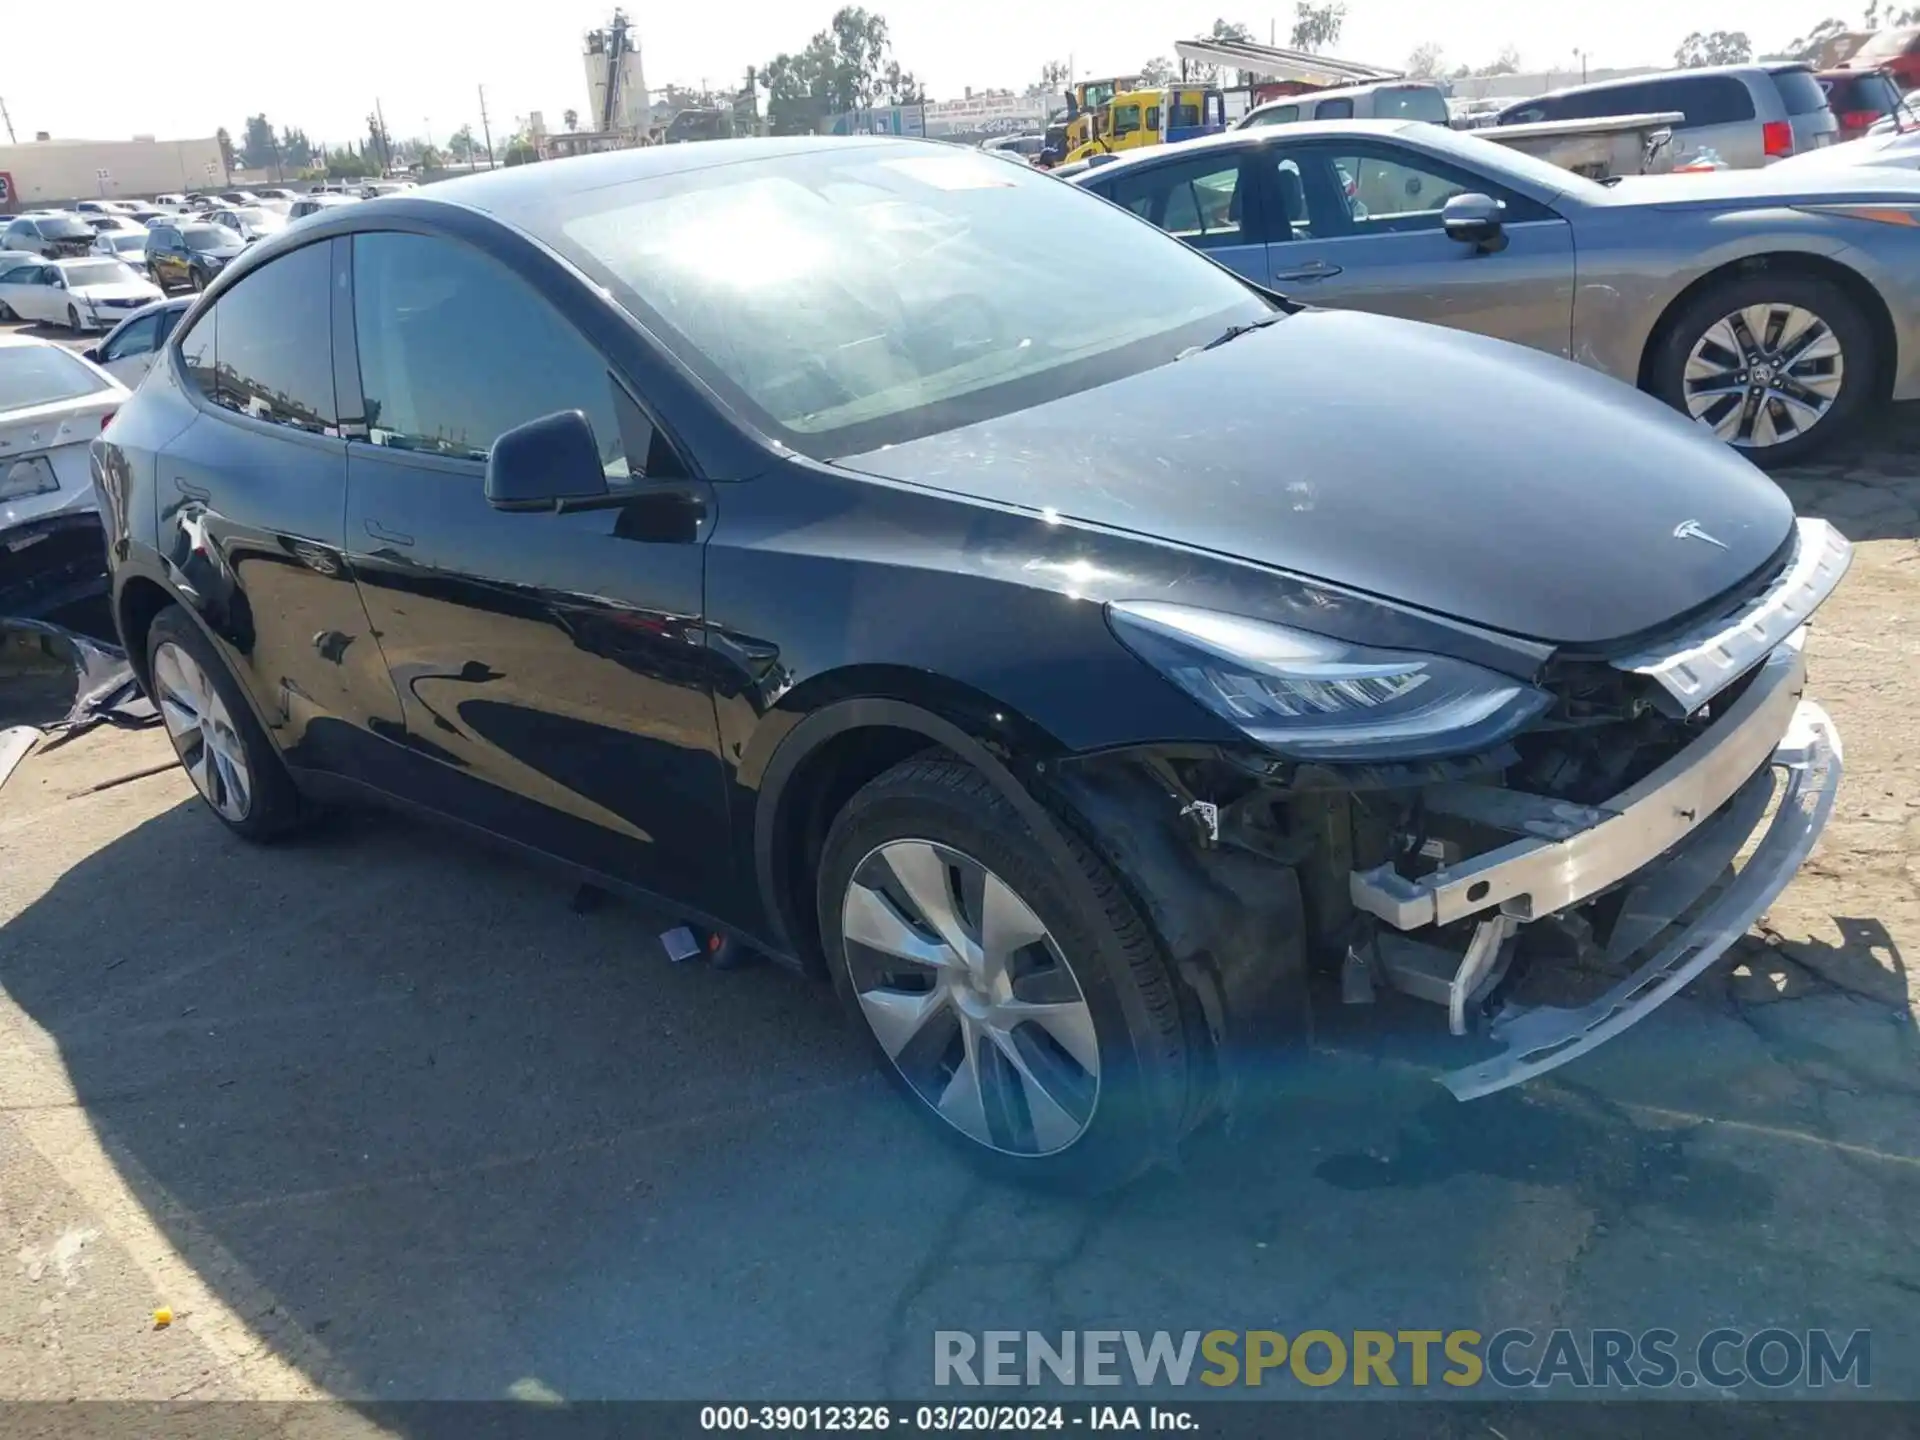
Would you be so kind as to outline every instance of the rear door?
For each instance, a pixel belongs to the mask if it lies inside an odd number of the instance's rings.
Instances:
[[[334,242],[322,240],[279,256],[241,279],[195,319],[179,342],[185,383],[200,416],[158,454],[156,474],[161,551],[265,718],[267,728],[291,764],[350,774],[361,770],[367,732],[397,735],[402,728],[392,688],[342,553],[347,471],[336,398],[331,331]]]
[[[1835,143],[1839,135],[1840,123],[1829,101],[1827,92],[1813,73],[1806,66],[1794,65],[1771,69],[1768,73],[1781,98],[1793,138],[1793,153],[1799,154]]]
[[[1389,140],[1285,141],[1269,146],[1273,184],[1289,221],[1268,246],[1266,283],[1303,301],[1394,315],[1486,334],[1561,355],[1569,352],[1575,269],[1571,226],[1551,209],[1502,185],[1496,179]],[[1487,194],[1505,205],[1505,248],[1488,254],[1446,236],[1441,222],[1446,200],[1467,193]]]
[[[1209,147],[1185,156],[1123,167],[1116,175],[1085,181],[1086,188],[1115,202],[1256,283],[1267,284],[1266,199],[1261,190],[1265,144],[1254,143],[1227,147]]]
[[[349,447],[348,539],[352,563],[406,716],[409,746],[425,760],[423,801],[527,844],[717,914],[733,908],[726,795],[701,622],[704,548],[712,517],[712,489],[690,477],[667,438],[589,340],[525,280],[480,250],[444,237],[374,232],[354,236],[351,321],[363,418]],[[484,493],[485,457],[502,431],[569,408],[590,418],[611,490],[631,496],[624,506],[563,514],[508,513],[491,508]]]

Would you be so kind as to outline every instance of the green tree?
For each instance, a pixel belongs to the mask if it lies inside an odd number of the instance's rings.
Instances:
[[[481,147],[473,132],[470,124],[463,124],[448,140],[448,151],[457,161],[470,162]]]
[[[575,133],[578,129],[578,122],[579,118],[577,110],[570,108],[563,111],[563,122],[567,131]]]
[[[1067,63],[1063,61],[1051,60],[1043,63],[1040,79],[1029,84],[1024,93],[1029,98],[1048,96],[1058,98],[1063,96],[1069,70]]]
[[[368,135],[366,157],[378,166],[380,173],[391,169],[393,161],[393,148],[391,138],[382,124],[377,111],[367,115]]]
[[[1295,18],[1290,37],[1292,47],[1299,50],[1317,52],[1336,44],[1343,29],[1347,6],[1339,0],[1317,5],[1304,0],[1295,0]]]
[[[248,169],[272,169],[278,160],[275,131],[263,113],[249,117],[245,123],[244,136],[240,152],[242,161]]]
[[[1752,58],[1751,42],[1744,31],[1715,31],[1706,33],[1692,32],[1675,51],[1675,64],[1682,68],[1746,63]]]
[[[1519,74],[1521,66],[1521,57],[1517,47],[1510,44],[1502,47],[1494,61],[1477,69],[1474,73],[1487,76]]]
[[[282,127],[280,143],[281,159],[285,165],[304,168],[314,163],[315,148],[303,129]]]
[[[236,158],[232,140],[229,132],[224,126],[216,130],[216,141],[221,152],[223,168],[230,172],[236,167]]]
[[[1441,47],[1437,42],[1428,41],[1416,46],[1409,55],[1405,64],[1405,73],[1412,78],[1425,79],[1435,78],[1444,74],[1444,59]]]
[[[370,178],[379,174],[379,167],[365,156],[350,148],[342,148],[328,153],[325,169],[327,178],[335,180],[346,180]]]
[[[1169,58],[1162,56],[1154,56],[1140,68],[1140,77],[1143,84],[1148,87],[1157,88],[1171,84],[1178,75],[1176,64]]]

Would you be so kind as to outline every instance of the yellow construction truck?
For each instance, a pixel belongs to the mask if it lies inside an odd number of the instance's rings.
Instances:
[[[1072,163],[1095,155],[1181,141],[1224,130],[1224,96],[1216,86],[1184,84],[1160,89],[1134,89],[1115,92],[1099,109],[1087,113],[1088,126],[1084,138],[1068,147],[1061,163]]]

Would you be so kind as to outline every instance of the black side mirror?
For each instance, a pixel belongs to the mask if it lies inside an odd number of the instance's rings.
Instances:
[[[490,449],[485,478],[485,491],[489,504],[499,510],[515,512],[562,512],[608,504],[609,495],[598,445],[588,418],[579,409],[554,413],[513,428],[499,436]]]
[[[82,351],[82,358],[94,363],[101,363],[101,351],[99,346],[92,346]]]
[[[1480,193],[1462,193],[1448,199],[1441,210],[1444,231],[1450,239],[1473,246],[1483,253],[1492,253],[1504,248],[1506,244],[1503,228],[1503,203]]]

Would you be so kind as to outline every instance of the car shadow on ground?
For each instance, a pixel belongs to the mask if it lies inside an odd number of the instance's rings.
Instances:
[[[825,988],[777,969],[730,973],[666,962],[656,937],[668,919],[623,902],[576,914],[561,880],[432,829],[375,814],[335,817],[312,836],[266,850],[243,845],[184,800],[129,829],[68,869],[0,932],[0,983],[50,1039],[92,1126],[129,1188],[187,1261],[284,1356],[336,1394],[367,1401],[528,1396],[734,1399],[929,1395],[936,1328],[1374,1328],[1633,1323],[1710,1329],[1728,1284],[1773,1225],[1810,1225],[1801,1242],[1818,1254],[1824,1239],[1763,1142],[1720,1144],[1679,1083],[1662,1088],[1680,1121],[1610,1099],[1602,1077],[1459,1105],[1436,1087],[1412,1034],[1433,1035],[1426,1012],[1336,1016],[1321,1050],[1254,1071],[1248,1115],[1195,1137],[1181,1166],[1098,1203],[1035,1196],[980,1179],[923,1129],[871,1066]],[[1629,1064],[1682,1074],[1701,1052],[1696,1018],[1664,1033],[1655,1019]],[[1802,1273],[1749,1298],[1782,1324],[1825,1304]],[[1736,1087],[1755,1058],[1727,1060]]]
[[[1856,544],[1876,540],[1920,538],[1920,401],[1892,406],[1868,424],[1858,439],[1824,453],[1811,463],[1776,472],[1773,476],[1802,515],[1829,520]]]

